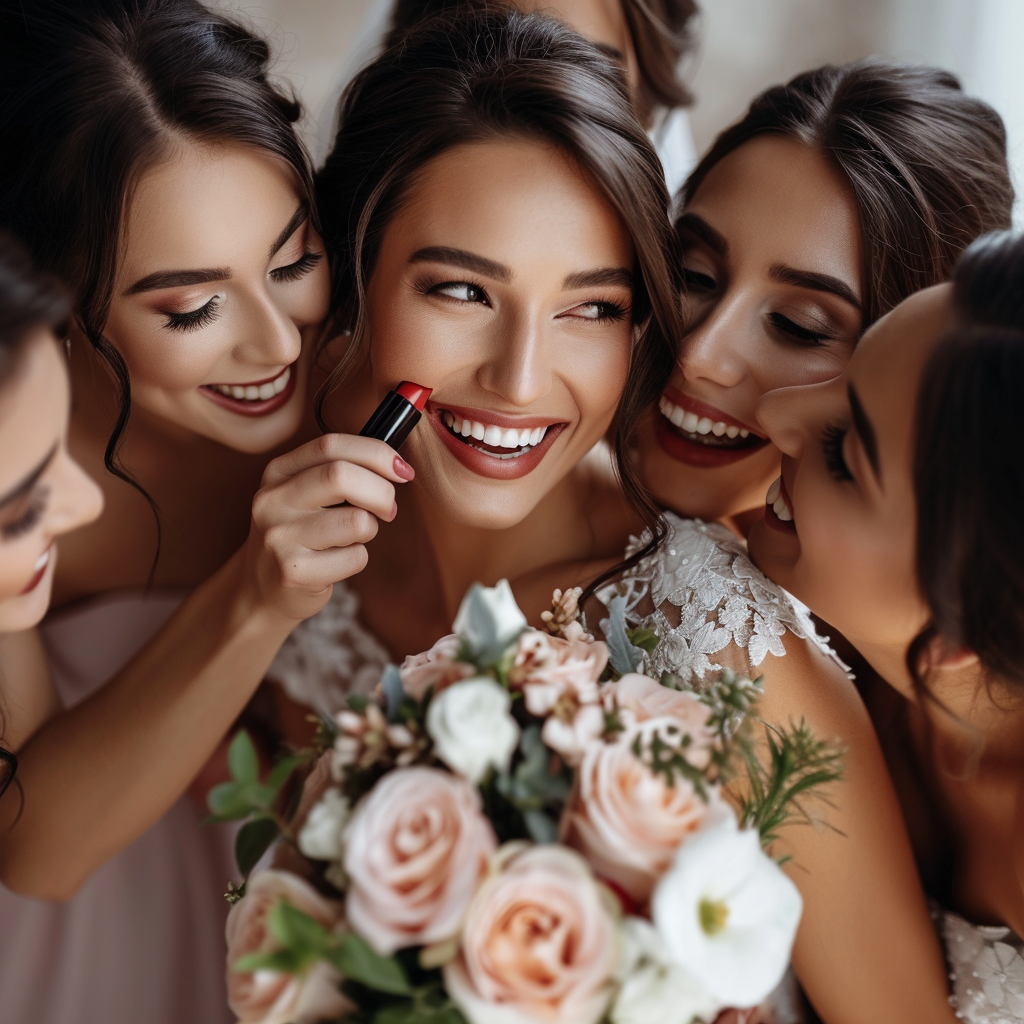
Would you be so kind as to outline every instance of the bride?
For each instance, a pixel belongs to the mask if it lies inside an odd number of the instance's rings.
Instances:
[[[891,688],[875,711],[925,883],[944,908],[936,914],[948,955],[959,1017],[975,1024],[1011,1024],[1024,1018],[1024,888],[1020,855],[1024,776],[1024,709],[1019,698],[1024,678],[1024,557],[1018,521],[1024,496],[1024,463],[1012,437],[1024,376],[1024,237],[1001,233],[981,239],[962,257],[951,284],[934,287],[909,299],[868,333],[842,377],[826,384],[774,392],[762,401],[758,417],[783,455],[781,480],[772,488],[784,505],[781,518],[770,504],[750,535],[750,551],[758,566],[843,632]]]

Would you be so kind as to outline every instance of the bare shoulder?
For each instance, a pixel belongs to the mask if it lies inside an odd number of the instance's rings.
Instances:
[[[59,702],[42,643],[37,631],[33,629],[15,633],[0,634],[0,744],[12,750],[18,750],[34,731],[59,710]]]

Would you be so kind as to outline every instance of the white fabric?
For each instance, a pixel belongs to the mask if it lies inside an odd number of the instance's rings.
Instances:
[[[359,71],[380,54],[384,38],[389,30],[393,0],[374,0],[353,43],[341,64],[327,103],[317,118],[317,137],[312,148],[318,166],[324,161],[333,147],[338,105],[344,90]],[[696,163],[697,156],[687,111],[683,108],[677,108],[664,114],[651,130],[650,137],[663,166],[670,195],[674,197]]]
[[[227,1008],[224,974],[226,902],[221,898],[227,882],[235,873],[230,852],[231,829],[199,825],[204,814],[187,798],[183,798],[141,838],[98,870],[71,901],[59,904],[27,899],[0,887],[0,1019],[6,1024],[222,1024],[235,1020]],[[49,618],[41,628],[59,692],[64,705],[76,704],[116,672],[170,617],[183,595],[126,593],[95,600]],[[97,751],[102,751],[103,736],[96,736]],[[5,798],[18,798],[12,788]]]

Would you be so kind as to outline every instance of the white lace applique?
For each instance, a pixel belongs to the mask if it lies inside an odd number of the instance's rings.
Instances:
[[[750,561],[744,544],[723,526],[666,514],[669,532],[657,551],[645,557],[618,580],[602,589],[597,596],[606,605],[616,594],[625,597],[627,626],[652,629],[661,640],[644,669],[658,679],[665,672],[676,674],[684,685],[696,684],[725,667],[717,657],[733,645],[745,651],[750,668],[758,667],[769,653],[779,658],[786,654],[783,639],[787,632],[813,643],[847,670],[815,628],[806,609],[764,576]],[[633,538],[626,556],[641,549],[649,537]],[[728,667],[738,669],[733,657]]]
[[[300,624],[285,642],[267,673],[268,678],[281,684],[292,699],[320,713],[332,714],[343,706],[348,695],[355,693],[369,694],[375,689],[390,658],[385,648],[359,621],[359,599],[343,582],[335,583],[330,601],[318,614]]]
[[[1024,943],[1008,927],[977,926],[950,912],[933,905],[933,911],[945,946],[953,994],[950,1000],[958,1018],[970,1024],[1021,1024],[1024,1020]]]

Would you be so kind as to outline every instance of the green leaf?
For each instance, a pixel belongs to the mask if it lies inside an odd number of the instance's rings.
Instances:
[[[305,760],[301,757],[287,757],[276,762],[270,773],[267,782],[267,787],[272,794],[274,800],[281,788],[290,777],[297,767]]]
[[[551,844],[557,842],[558,836],[558,823],[541,811],[535,810],[525,810],[523,814],[524,821],[532,839],[539,844]]]
[[[259,817],[243,825],[236,836],[235,847],[235,856],[238,867],[244,878],[247,878],[253,868],[279,834],[278,825],[269,817]]]
[[[620,676],[637,671],[643,660],[644,651],[632,644],[626,630],[625,619],[625,599],[621,596],[615,596],[608,605],[609,617],[601,621],[600,625],[609,653],[609,661],[614,671]]]
[[[245,730],[240,730],[233,739],[228,749],[228,763],[232,777],[236,782],[245,783],[253,783],[258,781],[259,773],[259,761],[255,746]]]
[[[381,956],[361,938],[351,933],[345,934],[330,955],[330,960],[343,977],[380,992],[400,996],[410,995],[413,991],[400,963],[393,958]]]
[[[283,948],[304,954],[318,956],[327,954],[333,940],[328,931],[311,917],[284,900],[275,905],[268,916],[268,928],[272,936]]]
[[[626,630],[626,635],[632,645],[649,654],[654,652],[660,641],[659,638],[655,632],[649,629],[640,628]]]
[[[291,950],[278,950],[273,952],[250,954],[241,958],[231,965],[231,971],[245,973],[261,970],[270,970],[290,974],[298,973],[305,965],[305,958]]]
[[[239,784],[235,782],[226,782],[214,786],[207,795],[207,804],[215,821],[227,821],[245,818],[255,809],[252,797],[251,786]]]

